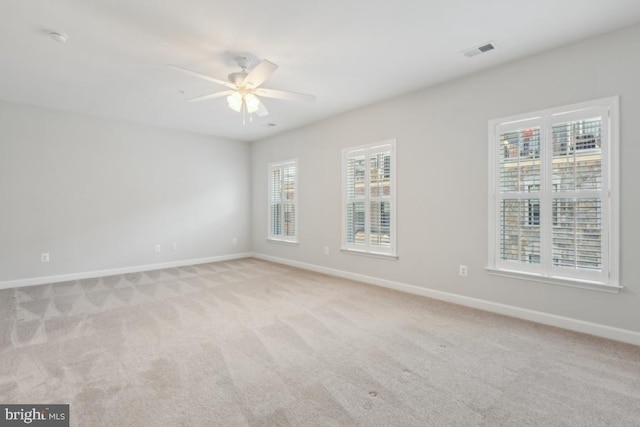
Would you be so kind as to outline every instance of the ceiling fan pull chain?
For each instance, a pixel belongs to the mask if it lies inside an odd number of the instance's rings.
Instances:
[[[246,105],[243,98],[241,107],[242,113],[243,125],[246,125]]]

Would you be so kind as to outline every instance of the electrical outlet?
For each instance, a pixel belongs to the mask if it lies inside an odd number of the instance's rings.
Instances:
[[[460,265],[459,268],[459,275],[465,277],[469,276],[468,275],[468,267],[465,265]]]
[[[329,255],[329,247],[324,247],[324,253],[325,255]]]
[[[177,243],[173,242],[175,243],[172,243],[171,248],[172,252],[173,251],[177,250]]]
[[[232,241],[233,245],[236,245],[238,243],[238,239],[237,238],[233,238]]]
[[[159,244],[155,244],[154,247],[154,252],[159,253],[161,252],[161,245]]]
[[[50,261],[50,257],[49,253],[42,253],[41,256],[41,262],[46,263]]]

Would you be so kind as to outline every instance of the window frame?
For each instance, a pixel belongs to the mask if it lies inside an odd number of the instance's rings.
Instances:
[[[298,178],[299,172],[298,159],[291,159],[283,161],[272,162],[268,164],[268,189],[267,193],[268,197],[267,232],[267,241],[294,244],[298,244],[299,224],[298,218],[299,218],[298,198],[299,189]],[[295,171],[293,183],[294,183],[294,195],[293,200],[289,201],[284,198],[285,187],[284,182],[284,169],[293,166]],[[290,205],[294,206],[294,235],[290,236],[284,234],[285,226],[285,205]],[[281,189],[280,202],[273,202],[273,172],[280,169]],[[273,222],[273,212],[272,207],[275,205],[281,205],[280,234],[274,234],[272,226]]]
[[[341,252],[393,259],[398,259],[397,252],[397,199],[396,194],[397,182],[396,174],[397,154],[397,142],[394,138],[368,144],[345,148],[342,152],[342,225]],[[371,190],[370,167],[365,167],[364,188],[364,197],[356,200],[364,202],[365,229],[364,246],[348,242],[348,204],[357,199],[348,197],[347,187],[348,173],[348,159],[358,154],[365,154],[365,164],[369,166],[372,156],[386,151],[390,151],[389,162],[389,196],[371,196]],[[370,211],[372,203],[377,203],[389,201],[389,247],[371,246],[370,241],[371,234],[370,217]]]
[[[488,124],[489,160],[488,215],[488,258],[487,269],[491,274],[608,292],[618,292],[622,287],[619,282],[620,263],[619,258],[620,231],[619,210],[619,95],[580,103],[490,120]],[[553,154],[552,130],[554,125],[587,119],[595,113],[601,113],[602,127],[601,171],[602,186],[600,190],[581,190],[586,195],[578,194],[578,190],[564,192],[579,200],[587,200],[591,197],[600,200],[602,213],[601,242],[601,270],[596,272],[578,268],[566,269],[553,265],[553,248],[551,239],[553,228],[557,224],[559,204],[562,199],[562,191],[557,191],[552,168]],[[540,126],[540,191],[527,193],[523,191],[505,199],[500,192],[500,135],[510,131]],[[537,199],[540,204],[540,257],[544,258],[540,265],[500,259],[500,204],[502,200],[516,200],[519,196],[520,200]],[[590,148],[581,146],[578,150]]]

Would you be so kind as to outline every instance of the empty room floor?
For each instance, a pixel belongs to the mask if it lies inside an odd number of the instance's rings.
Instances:
[[[4,403],[69,403],[72,426],[237,426],[352,426],[499,425],[640,426],[640,347],[619,343],[260,260],[246,259],[5,290],[0,290],[0,401]]]

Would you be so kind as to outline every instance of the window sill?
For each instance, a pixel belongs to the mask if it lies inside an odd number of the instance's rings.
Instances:
[[[589,290],[610,293],[618,293],[625,287],[618,285],[613,285],[577,279],[571,279],[556,277],[548,277],[535,274],[509,270],[504,270],[487,267],[486,270],[492,275],[532,281],[542,283],[564,286]]]
[[[358,250],[345,248],[341,248],[341,252],[345,253],[350,254],[365,256],[377,258],[396,260],[400,258],[399,257],[395,255],[388,254],[382,253],[369,252]]]
[[[265,240],[269,243],[273,243],[286,245],[291,246],[299,246],[299,242],[295,241],[282,240],[270,238],[268,238]]]

